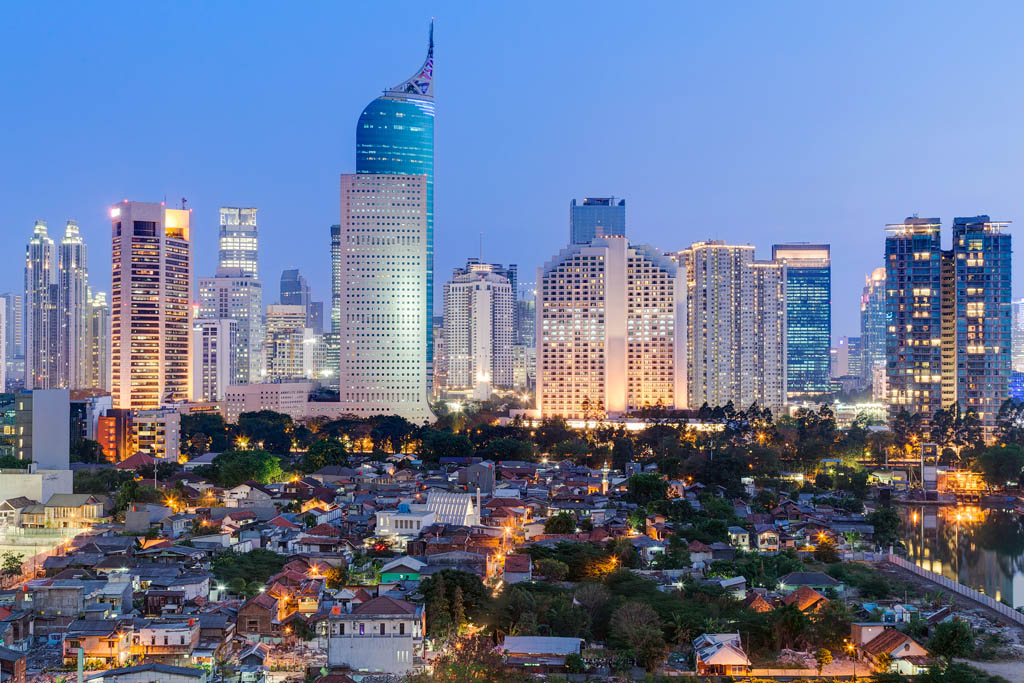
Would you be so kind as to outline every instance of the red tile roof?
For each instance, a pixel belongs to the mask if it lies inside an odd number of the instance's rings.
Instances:
[[[381,596],[370,600],[354,608],[352,613],[359,615],[414,615],[416,612],[416,606],[411,603],[385,596]]]

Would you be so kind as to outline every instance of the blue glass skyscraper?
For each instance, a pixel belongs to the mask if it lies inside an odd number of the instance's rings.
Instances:
[[[598,238],[613,236],[626,236],[625,200],[616,201],[614,197],[606,198],[585,198],[580,205],[573,199],[570,205],[570,244],[586,244]]]
[[[433,319],[434,240],[433,235],[434,106],[433,77],[434,64],[433,25],[431,23],[427,57],[421,68],[410,78],[385,92],[366,107],[359,117],[356,134],[356,174],[371,174],[425,175],[427,179],[426,309],[425,314],[427,322]],[[431,326],[427,324],[427,351],[428,385],[431,380],[433,360],[433,343]]]
[[[828,244],[785,244],[773,246],[773,260],[787,264],[786,297],[786,314],[787,394],[791,398],[822,395],[830,392],[831,302],[831,278],[830,249]]]

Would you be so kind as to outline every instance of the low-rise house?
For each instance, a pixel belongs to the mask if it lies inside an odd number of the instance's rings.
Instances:
[[[713,555],[711,547],[699,541],[695,540],[689,543],[688,548],[690,555],[692,565],[696,567],[702,567],[710,564],[713,560]]]
[[[780,545],[780,541],[779,534],[774,525],[765,525],[759,524],[755,526],[754,537],[758,551],[763,552],[778,552]]]
[[[6,647],[0,646],[0,680],[4,683],[26,683],[26,657],[25,653],[13,650]]]
[[[284,616],[281,612],[280,601],[264,592],[249,599],[239,608],[236,627],[236,632],[240,635],[255,639],[276,636],[280,630],[281,621]]]
[[[807,613],[816,612],[828,604],[829,600],[819,592],[808,586],[804,585],[784,597],[782,602],[785,606],[794,605],[800,612]]]
[[[530,555],[526,554],[513,554],[505,557],[503,575],[503,580],[507,583],[511,584],[532,581],[532,559]]]
[[[393,559],[382,566],[380,572],[380,579],[381,583],[394,583],[400,581],[417,581],[420,577],[420,570],[427,565],[423,562],[413,557],[404,556]]]
[[[68,626],[63,639],[63,661],[68,665],[76,663],[79,648],[83,648],[83,656],[86,661],[112,667],[122,666],[129,661],[131,654],[130,650],[132,631],[131,626],[123,621],[115,619],[105,620],[75,620]]]
[[[540,673],[564,673],[567,669],[567,661],[570,655],[580,655],[583,641],[579,638],[565,637],[518,636],[506,636],[501,648],[505,658],[506,665],[511,669],[535,674]]]
[[[890,671],[907,676],[920,674],[927,671],[928,651],[909,636],[893,628],[888,628],[860,647],[860,651],[867,660],[877,667],[879,663],[879,656],[886,655],[891,658]]]
[[[742,647],[740,633],[731,634],[703,634],[693,641],[693,648],[695,656],[697,675],[702,676],[741,676],[749,673],[751,664]]]
[[[193,617],[186,620],[138,620],[132,639],[131,652],[133,656],[169,664],[183,665],[190,662],[194,651],[198,646],[200,639],[200,630],[198,620]]]
[[[819,592],[823,592],[831,588],[837,591],[841,594],[844,587],[842,583],[827,574],[820,572],[794,572],[784,576],[779,579],[779,588],[781,592],[791,592],[802,586],[807,586],[814,589]]]
[[[332,608],[328,620],[328,666],[332,668],[344,668],[394,674],[405,674],[418,665],[421,657],[426,624],[423,606],[384,596],[375,598],[354,607],[351,613],[344,613],[339,605]]]
[[[174,666],[156,662],[151,662],[135,666],[113,669],[86,677],[86,683],[150,683],[154,681],[161,683],[208,683],[209,679],[206,670],[199,668]]]
[[[21,514],[24,509],[35,504],[37,502],[26,497],[13,497],[0,502],[0,527],[5,526],[18,526],[21,522]]]
[[[190,530],[192,525],[193,515],[183,514],[176,514],[163,517],[160,521],[161,528],[164,535],[171,538],[178,538]]]
[[[29,528],[84,528],[111,521],[109,513],[110,501],[106,496],[90,494],[52,494],[43,506],[35,505],[26,506],[22,511],[22,526]]]

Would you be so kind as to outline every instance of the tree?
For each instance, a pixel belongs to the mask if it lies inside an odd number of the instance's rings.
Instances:
[[[564,581],[568,574],[569,569],[567,564],[558,560],[552,559],[543,559],[538,561],[534,569],[536,574],[550,581]]]
[[[272,483],[284,479],[284,473],[280,466],[280,462],[278,458],[263,450],[251,450],[247,451],[229,451],[219,454],[213,461],[211,474],[215,482],[221,487],[230,488],[247,481],[255,481],[262,484]]]
[[[831,664],[833,660],[833,656],[830,650],[823,648],[821,648],[816,651],[814,656],[817,666],[817,672],[819,676],[821,676],[823,668]]]
[[[874,542],[877,546],[884,547],[895,544],[899,537],[900,521],[899,515],[893,507],[881,507],[867,516],[867,522],[874,527],[874,532],[873,536]]]
[[[912,415],[905,409],[901,409],[893,419],[891,425],[891,430],[894,436],[895,445],[908,454],[919,442],[923,433],[923,423],[922,416],[916,413]]]
[[[883,652],[875,657],[875,662],[877,671],[882,672],[890,672],[894,659],[890,653]]]
[[[563,511],[549,517],[544,524],[544,534],[569,534],[575,532],[576,526],[575,518],[569,512]]]
[[[452,458],[466,458],[473,455],[473,445],[465,435],[457,434],[445,430],[425,429],[421,432],[421,457],[424,462],[439,463],[440,459],[445,457]]]
[[[839,556],[836,543],[832,538],[827,536],[820,539],[817,544],[814,551],[814,559],[819,562],[826,564],[831,564],[839,561]]]
[[[256,548],[244,553],[229,551],[223,552],[214,559],[211,568],[213,574],[221,582],[230,582],[237,578],[263,585],[272,576],[280,572],[287,560],[287,556],[262,548]]]
[[[974,637],[971,627],[966,621],[955,619],[954,620],[941,623],[936,626],[932,635],[927,644],[927,649],[933,654],[944,660],[946,667],[950,665],[955,657],[966,657],[974,650]]]
[[[519,673],[508,671],[501,655],[495,650],[491,641],[484,638],[462,638],[453,645],[442,650],[440,656],[434,660],[432,673],[423,672],[409,675],[404,679],[405,683],[516,683],[523,680]]]
[[[446,594],[444,581],[439,581],[432,596],[427,603],[427,620],[428,632],[434,637],[445,637],[450,633],[452,626],[451,614]]]
[[[319,439],[311,444],[302,458],[299,467],[304,473],[311,473],[327,466],[346,466],[348,462],[348,455],[343,445],[334,439]]]
[[[3,575],[12,576],[20,574],[22,570],[22,564],[24,560],[24,555],[13,551],[6,551],[0,557],[0,571]]]
[[[627,651],[635,660],[637,664],[652,672],[664,659],[668,650],[660,626],[659,614],[647,604],[638,602],[626,602],[613,613],[609,631],[612,642],[617,645],[616,649]]]
[[[987,484],[996,488],[1000,488],[1011,482],[1019,487],[1021,477],[1024,472],[1024,447],[1016,443],[1011,443],[985,449],[978,457],[976,462]]]
[[[71,445],[70,458],[70,462],[76,462],[92,464],[103,462],[103,456],[100,444],[96,441],[82,438],[73,440]]]
[[[1003,443],[1024,444],[1024,402],[1013,398],[1009,398],[1003,401],[996,418],[996,438]]]
[[[503,437],[492,440],[479,452],[482,456],[488,459],[499,461],[507,460],[520,461],[532,461],[534,457],[534,447],[530,442],[510,437]]]
[[[390,453],[400,453],[407,442],[416,432],[417,428],[405,418],[398,415],[382,415],[372,418],[373,426],[370,433],[370,437],[376,449],[383,450],[390,449]]]
[[[452,601],[452,605],[451,610],[453,627],[457,632],[466,622],[466,617],[462,589],[460,586],[456,586]]]
[[[222,452],[228,449],[228,427],[220,413],[206,412],[180,416],[179,433],[180,442],[187,447],[188,454],[193,457],[202,455],[206,452]]]
[[[649,473],[633,475],[627,482],[628,491],[626,497],[628,501],[642,505],[654,501],[666,499],[669,486],[667,481],[659,475]]]
[[[325,573],[324,577],[327,589],[336,590],[341,589],[348,582],[348,572],[347,567],[338,567],[330,567]]]
[[[627,463],[634,460],[635,454],[633,441],[625,437],[621,437],[614,440],[612,452],[612,468],[621,471],[625,471]]]

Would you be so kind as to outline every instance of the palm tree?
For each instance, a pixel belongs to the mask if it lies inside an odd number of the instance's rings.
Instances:
[[[876,666],[878,672],[889,672],[894,659],[889,653],[882,652],[875,657]]]

